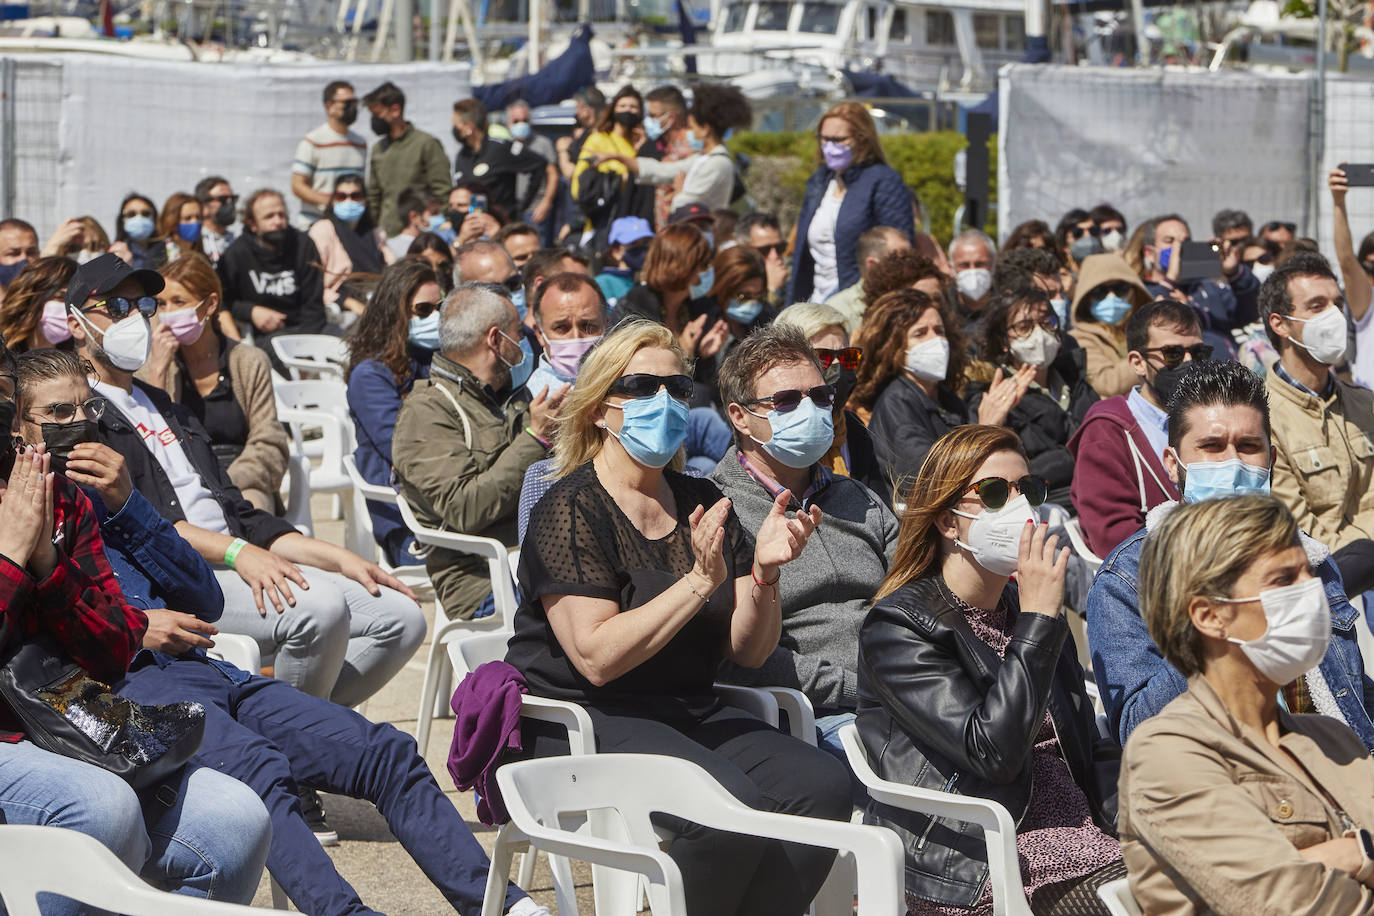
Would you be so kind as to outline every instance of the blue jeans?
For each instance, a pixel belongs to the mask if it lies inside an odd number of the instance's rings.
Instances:
[[[714,408],[699,407],[689,410],[687,435],[684,444],[688,456],[687,466],[700,472],[699,476],[709,475],[734,441],[730,427]]]
[[[855,721],[855,714],[846,712],[817,717],[815,721],[818,746],[843,762],[850,773],[851,790],[854,804],[861,807],[865,805],[868,799],[867,790],[849,767],[847,756],[839,737],[839,731],[846,725]]]
[[[148,704],[190,698],[207,706],[207,728],[196,761],[242,780],[266,802],[273,829],[267,867],[300,911],[321,916],[373,913],[337,871],[304,820],[297,796],[297,784],[373,802],[396,838],[459,913],[469,916],[480,914],[489,867],[485,853],[449,799],[445,797],[416,750],[415,740],[388,724],[375,724],[345,707],[303,693],[276,679],[253,676],[237,687],[210,663],[190,656],[163,668],[148,665],[130,674],[120,688],[121,694]],[[507,889],[506,908],[527,895],[512,884]]]
[[[187,895],[247,904],[253,899],[266,858],[271,830],[264,806],[247,786],[218,772],[189,765],[165,782],[136,794],[127,782],[102,768],[45,751],[25,739],[16,744],[0,743],[0,813],[7,824],[65,827],[90,835],[108,848],[131,870],[158,887]],[[69,898],[42,895],[42,910],[45,916],[79,913],[83,909]]]

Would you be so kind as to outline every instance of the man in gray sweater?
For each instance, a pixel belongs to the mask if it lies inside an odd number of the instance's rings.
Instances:
[[[733,348],[719,371],[720,396],[727,407],[735,441],[710,477],[731,500],[745,532],[756,530],[782,488],[792,492],[789,510],[819,505],[824,516],[798,561],[783,567],[778,584],[783,621],[780,644],[760,669],[725,667],[721,679],[739,684],[785,686],[802,690],[814,705],[821,744],[843,758],[836,732],[853,717],[857,701],[858,634],[868,607],[887,570],[897,542],[899,523],[890,508],[862,483],[833,473],[817,463],[832,443],[831,411],[833,390],[825,384],[816,356],[805,337],[795,328],[777,325],[760,328]]]

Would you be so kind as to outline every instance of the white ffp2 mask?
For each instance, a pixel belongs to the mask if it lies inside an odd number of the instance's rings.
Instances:
[[[1266,632],[1249,642],[1227,636],[1227,641],[1240,646],[1243,652],[1260,673],[1277,685],[1283,686],[1293,681],[1318,664],[1325,655],[1330,638],[1331,622],[1329,606],[1321,579],[1315,578],[1289,586],[1261,591],[1257,597],[1233,599],[1218,598],[1227,603],[1242,603],[1259,600],[1266,620]]]
[[[1038,522],[1038,515],[1024,495],[1019,495],[997,510],[986,509],[975,515],[952,509],[955,514],[973,520],[969,530],[969,543],[956,540],[957,545],[969,551],[980,566],[997,575],[1010,576],[1019,566],[1019,545],[1026,521]]]

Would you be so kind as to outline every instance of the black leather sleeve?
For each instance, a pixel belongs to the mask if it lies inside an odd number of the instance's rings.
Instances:
[[[1058,656],[1068,628],[1059,620],[1032,613],[1020,613],[1003,662],[986,690],[968,670],[954,641],[976,637],[892,601],[900,592],[871,609],[861,634],[861,659],[869,689],[917,747],[928,749],[950,761],[954,766],[990,783],[1011,784],[1022,770],[1044,720]]]

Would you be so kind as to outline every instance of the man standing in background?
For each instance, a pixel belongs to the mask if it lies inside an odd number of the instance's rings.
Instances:
[[[366,141],[348,128],[357,120],[358,100],[351,84],[345,81],[334,81],[325,86],[323,99],[327,120],[304,136],[298,144],[292,167],[291,191],[301,202],[298,228],[305,230],[328,211],[337,177],[344,174],[364,174],[366,162]]]

